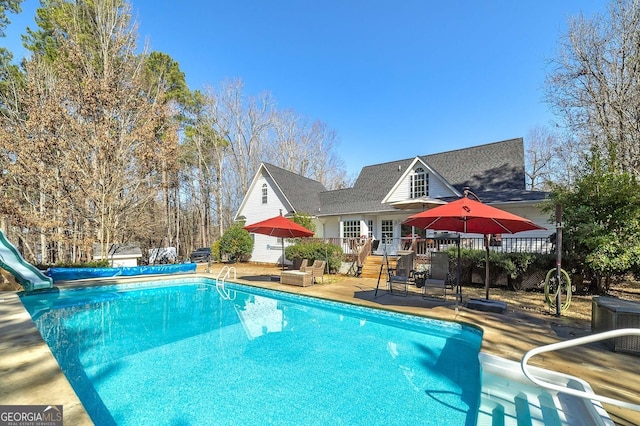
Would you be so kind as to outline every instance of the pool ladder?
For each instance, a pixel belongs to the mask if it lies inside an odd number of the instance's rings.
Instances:
[[[591,393],[569,388],[544,381],[535,376],[529,369],[528,360],[535,355],[543,353],[577,346],[589,343],[625,336],[640,336],[640,328],[627,328],[621,329],[611,330],[587,336],[547,345],[535,348],[525,353],[521,361],[521,368],[525,376],[537,385],[547,389],[550,389],[577,397],[593,400],[637,411],[640,411],[640,405],[633,403]]]
[[[236,296],[236,291],[226,289],[225,284],[225,280],[228,278],[236,279],[236,268],[225,265],[218,274],[216,280],[216,288],[221,297],[225,300],[235,300]],[[234,275],[231,278],[231,273]]]

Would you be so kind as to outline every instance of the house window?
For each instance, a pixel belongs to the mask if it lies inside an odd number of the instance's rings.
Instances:
[[[368,220],[367,223],[368,231],[367,236],[368,234],[368,238],[373,238],[373,220]]]
[[[410,183],[411,185],[410,191],[411,195],[411,198],[419,198],[424,196],[428,196],[429,184],[428,179],[428,175],[422,167],[417,167],[411,177]]]
[[[393,221],[391,220],[382,220],[381,227],[381,240],[385,243],[391,243],[393,239]]]
[[[268,198],[267,188],[267,184],[266,183],[262,185],[262,204],[267,204]]]
[[[358,238],[361,236],[361,232],[360,221],[343,221],[343,238]]]

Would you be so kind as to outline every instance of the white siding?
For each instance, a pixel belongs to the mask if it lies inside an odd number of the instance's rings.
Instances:
[[[341,225],[340,219],[337,217],[326,218],[324,216],[322,219],[324,222],[324,233],[323,238],[336,238],[340,236]]]
[[[288,206],[284,204],[287,202],[282,196],[268,175],[263,174],[256,179],[245,200],[244,208],[238,215],[246,218],[245,224],[251,224],[279,215],[281,210],[283,215],[288,214]],[[255,262],[272,263],[277,263],[281,262],[282,252],[282,248],[278,238],[259,234],[254,234],[254,249],[250,260]],[[262,204],[262,185],[267,183],[267,204]]]
[[[502,234],[503,237],[534,238],[545,238],[552,234],[556,231],[554,227],[546,221],[549,219],[547,214],[541,212],[539,207],[522,205],[505,204],[503,205],[492,205],[492,206],[530,220],[536,224],[547,229],[521,232],[514,234]],[[466,237],[471,238],[482,237],[482,234],[461,233],[462,238]]]
[[[133,267],[138,266],[138,259],[141,258],[141,255],[116,255],[108,257],[110,267]],[[102,256],[94,256],[94,260],[103,260]]]
[[[543,213],[539,207],[522,205],[505,204],[503,205],[493,205],[496,207],[522,217],[530,220],[540,226],[547,228],[543,230],[539,230],[522,232],[512,235],[515,237],[546,237],[554,233],[556,230],[554,225],[549,223],[549,213]]]
[[[314,220],[316,227],[316,232],[315,236],[319,238],[325,238],[338,237],[340,228],[340,221],[338,217],[322,217]]]
[[[254,234],[254,248],[252,256],[250,260],[255,262],[268,263],[281,263],[282,253],[282,246],[280,241],[278,238],[259,234]],[[289,245],[285,238],[284,243],[285,248]],[[285,262],[288,264],[291,262]]]
[[[425,168],[429,176],[429,186],[428,197],[435,198],[451,196],[455,194],[447,187],[447,185],[435,175],[431,173]],[[411,173],[402,179],[394,192],[390,196],[388,200],[389,203],[407,200],[411,198],[410,190],[411,186]]]
[[[135,258],[128,258],[116,259],[114,258],[111,263],[112,263],[112,267],[133,267],[138,266],[138,261],[137,257],[133,257]]]
[[[410,177],[405,177],[407,178],[402,179],[399,184],[395,191],[393,192],[389,198],[389,202],[393,202],[398,201],[405,200],[410,198]]]
[[[288,213],[287,206],[284,205],[286,201],[279,192],[269,177],[262,176],[255,181],[255,186],[250,189],[242,214],[246,219],[247,224],[258,222],[269,218],[278,215],[282,209],[283,216]],[[263,184],[267,184],[267,204],[262,204],[262,188]]]

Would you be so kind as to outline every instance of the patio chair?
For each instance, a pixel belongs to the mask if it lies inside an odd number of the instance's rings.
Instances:
[[[324,283],[324,272],[327,261],[315,260],[311,266],[305,266],[304,270],[301,266],[300,271],[305,272],[310,272],[312,275],[312,281],[316,284],[316,278],[320,278],[322,283]]]
[[[303,272],[305,272],[305,270],[308,266],[308,259],[304,258],[306,259],[303,259],[300,265],[299,270]]]
[[[447,288],[452,288],[451,285],[449,270],[449,257],[447,252],[431,252],[431,262],[429,274],[424,280],[423,287],[423,298],[428,298],[427,291],[434,288],[443,290],[443,296],[446,300],[446,292]]]
[[[404,296],[408,296],[409,275],[399,274],[397,264],[395,269],[387,265],[387,286],[389,294],[400,294]]]
[[[408,287],[409,277],[402,275],[396,275],[390,272],[388,276],[388,290],[391,295],[397,293],[401,294],[405,296],[408,294]]]

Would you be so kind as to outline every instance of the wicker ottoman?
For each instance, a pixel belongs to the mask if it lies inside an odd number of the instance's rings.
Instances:
[[[298,271],[282,271],[280,281],[283,284],[293,285],[306,287],[313,284],[313,277],[311,273]]]

